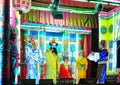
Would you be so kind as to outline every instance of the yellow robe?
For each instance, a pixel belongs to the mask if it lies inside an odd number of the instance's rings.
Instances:
[[[86,71],[88,67],[88,62],[86,58],[84,57],[78,57],[76,60],[76,66],[78,70],[78,81],[82,78],[86,78]]]
[[[46,79],[53,79],[54,84],[56,84],[56,79],[58,76],[58,74],[60,70],[60,61],[58,53],[57,55],[53,53],[52,52],[51,50],[47,50],[44,55],[45,58],[47,63],[46,74]]]

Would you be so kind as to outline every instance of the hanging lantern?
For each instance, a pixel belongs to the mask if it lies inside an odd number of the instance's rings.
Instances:
[[[12,0],[13,8],[15,8],[15,10],[19,11],[20,13],[23,12],[21,13],[26,13],[30,11],[31,4],[31,0]]]

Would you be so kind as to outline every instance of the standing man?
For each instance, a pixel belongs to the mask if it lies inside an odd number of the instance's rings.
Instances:
[[[27,79],[35,79],[36,80],[36,84],[39,84],[39,78],[37,66],[38,63],[43,64],[41,63],[42,61],[42,54],[40,49],[38,49],[38,46],[34,39],[34,37],[30,36],[28,36],[27,39],[26,52],[26,58],[27,68],[28,66],[27,71]]]
[[[89,60],[96,62],[98,62],[97,73],[97,83],[99,84],[100,82],[100,84],[105,82],[106,76],[106,70],[107,66],[106,68],[106,63],[108,59],[107,55],[108,57],[108,53],[107,49],[105,49],[106,44],[105,40],[101,40],[101,42],[99,44],[99,51],[97,52],[91,52],[89,56],[88,57]]]
[[[60,62],[59,55],[57,51],[56,46],[59,44],[57,43],[56,42],[54,37],[50,42],[50,44],[49,42],[50,48],[47,50],[46,51],[44,55],[45,58],[47,63],[45,64],[47,64],[46,71],[46,79],[53,79],[54,84],[56,84],[56,79],[59,75],[60,67]]]
[[[10,30],[10,84],[13,85],[17,84],[16,80],[17,76],[17,73],[16,73],[18,69],[17,67],[18,63],[17,60],[18,62],[18,53],[16,41],[17,29],[18,28],[11,27]]]
[[[97,75],[97,79],[98,77],[97,83],[104,83],[106,78],[106,63],[108,59],[107,55],[108,57],[108,52],[105,48],[106,44],[105,46],[106,43],[105,40],[102,40],[99,45],[99,58],[97,62],[98,62]]]

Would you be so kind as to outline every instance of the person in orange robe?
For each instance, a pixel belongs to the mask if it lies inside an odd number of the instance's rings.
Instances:
[[[81,50],[80,54],[79,52],[79,56],[80,57],[76,58],[76,65],[78,72],[78,82],[79,82],[81,78],[86,78],[86,72],[88,67],[88,63],[87,58],[83,56],[83,51]]]
[[[68,61],[69,61],[68,57],[63,57],[63,62],[60,66],[60,71],[59,78],[72,78],[72,70],[71,69]]]

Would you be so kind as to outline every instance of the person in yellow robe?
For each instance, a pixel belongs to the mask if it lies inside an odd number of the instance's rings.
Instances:
[[[76,65],[78,72],[78,82],[79,82],[81,78],[86,78],[86,71],[88,67],[88,63],[87,58],[86,59],[83,55],[83,51],[82,50],[79,54],[79,55],[76,59]]]
[[[54,84],[56,84],[56,78],[58,78],[60,69],[60,62],[59,55],[57,51],[56,46],[58,45],[55,41],[55,39],[52,39],[52,40],[49,44],[51,47],[47,50],[46,51],[44,55],[44,56],[46,60],[46,79],[53,79]]]

